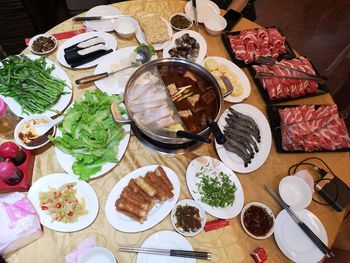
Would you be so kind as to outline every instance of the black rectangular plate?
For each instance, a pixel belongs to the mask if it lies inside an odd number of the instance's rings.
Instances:
[[[282,144],[282,137],[280,129],[276,127],[280,126],[281,120],[278,111],[278,109],[290,108],[292,107],[303,106],[301,105],[280,105],[278,106],[267,106],[267,111],[270,123],[271,130],[275,141],[276,149],[277,147],[277,152],[282,153],[305,153],[326,152],[346,152],[350,151],[350,148],[346,148],[334,150],[318,150],[310,152],[303,151],[301,150],[291,151],[287,151],[283,149]],[[324,106],[322,105],[314,105],[316,109],[321,106]]]
[[[236,31],[234,32],[226,32],[221,34],[222,40],[226,49],[228,52],[232,61],[237,65],[240,67],[246,67],[250,65],[254,64],[254,62],[247,64],[242,60],[236,59],[235,54],[232,49],[230,44],[229,37],[231,35],[235,35],[233,36],[240,34],[241,31]],[[279,61],[282,59],[291,59],[296,57],[296,55],[286,39],[285,41],[286,51],[288,51],[284,54],[280,54],[277,59]],[[271,27],[264,27],[267,28],[275,28],[280,32],[283,37],[284,35],[280,29],[274,26],[269,26]],[[256,29],[258,28],[253,28]]]
[[[317,92],[313,94],[306,94],[306,95],[294,98],[288,98],[272,100],[269,98],[267,90],[265,90],[262,84],[261,80],[254,77],[256,73],[255,69],[252,66],[256,64],[251,64],[248,68],[249,71],[262,97],[266,104],[274,104],[283,102],[290,101],[302,98],[312,97],[325,94],[329,92],[330,91],[327,85],[322,85],[318,84]],[[319,73],[312,62],[309,60],[317,76],[318,75],[319,77]]]

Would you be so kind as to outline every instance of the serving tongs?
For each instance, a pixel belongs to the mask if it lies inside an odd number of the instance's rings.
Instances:
[[[197,31],[198,29],[198,13],[197,4],[196,0],[192,0],[193,11],[194,13],[195,25]]]
[[[291,75],[279,75],[274,72],[258,72],[255,74],[255,78],[259,79],[272,78],[283,78],[288,79],[307,80],[312,80],[322,85],[326,84],[326,80],[316,76],[311,76],[303,75],[305,76]]]
[[[309,80],[315,80],[315,81],[319,80],[324,82],[322,83],[318,82],[318,83],[323,84],[326,82],[326,79],[320,76],[313,74],[297,69],[283,65],[271,57],[261,56],[256,60],[256,63],[261,64],[268,66],[274,66],[274,65],[280,68],[286,69],[292,71],[299,73],[305,76],[307,76],[313,78]],[[299,77],[297,78],[302,79],[304,79],[305,78]]]

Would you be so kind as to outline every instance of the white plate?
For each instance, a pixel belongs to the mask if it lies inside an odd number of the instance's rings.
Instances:
[[[262,112],[255,107],[251,105],[247,104],[237,104],[230,107],[243,114],[251,117],[255,121],[258,126],[260,130],[261,141],[262,142],[258,143],[259,152],[255,154],[254,158],[253,158],[251,163],[246,167],[244,167],[244,162],[239,156],[234,153],[230,152],[225,149],[223,145],[220,145],[215,142],[216,149],[219,156],[222,161],[231,169],[236,172],[245,173],[249,173],[254,171],[258,169],[266,160],[270,152],[272,141],[271,130],[268,122],[266,118]],[[219,119],[218,124],[222,131],[226,123],[225,118],[229,112],[228,108],[221,116]]]
[[[55,151],[56,157],[60,165],[64,170],[66,172],[79,178],[79,175],[77,175],[73,172],[72,168],[73,164],[76,160],[75,157],[69,154],[62,151],[57,147],[55,147]],[[130,125],[123,125],[123,127],[125,134],[124,138],[121,140],[118,146],[117,158],[118,162],[119,164],[119,162],[123,156],[127,148],[129,142],[130,136]],[[114,168],[117,164],[118,163],[104,163],[106,164],[102,165],[101,170],[97,173],[91,176],[90,179],[91,179],[102,176]],[[62,132],[58,129],[57,129],[55,138],[56,137],[60,137],[62,136]]]
[[[118,69],[121,69],[130,66],[130,58],[134,51],[137,46],[133,46],[124,48],[115,51],[106,56],[104,60],[99,63],[94,72],[94,74],[97,74],[105,72],[111,72],[113,69],[113,65],[118,65]],[[116,73],[108,77],[94,82],[97,88],[106,93],[110,94],[117,94],[124,93],[125,87],[128,80],[131,75],[137,68],[131,68],[118,73]],[[157,55],[153,55],[151,60],[157,59]]]
[[[207,0],[197,0],[197,4],[198,20],[199,23],[204,23],[204,21],[208,19],[210,16],[215,15],[215,14],[220,15],[220,9],[214,2]],[[194,14],[193,10],[192,1],[188,1],[185,6],[185,12],[193,21],[194,19]]]
[[[249,97],[251,90],[251,86],[248,78],[246,74],[236,65],[232,62],[226,59],[221,57],[212,56],[210,57],[206,57],[202,64],[204,66],[206,61],[210,58],[216,60],[218,64],[222,64],[228,66],[229,70],[236,74],[237,77],[240,83],[242,84],[243,88],[243,93],[239,96],[235,96],[229,95],[224,98],[224,101],[235,103],[240,102]]]
[[[141,247],[144,248],[152,248],[173,249],[179,249],[184,250],[193,251],[191,244],[184,237],[177,233],[172,231],[161,231],[153,234],[147,238],[144,242]],[[197,261],[194,259],[177,257],[165,256],[150,254],[146,254],[138,253],[136,263],[194,263]]]
[[[153,48],[154,47],[156,51],[161,50],[168,46],[170,44],[173,33],[171,25],[164,17],[161,17],[161,18],[166,24],[169,37],[169,40],[166,41],[162,43],[157,44],[153,44]],[[137,30],[135,35],[138,42],[141,43],[147,43],[146,40],[146,38],[140,26],[139,26]],[[152,14],[147,14],[150,15],[154,15]]]
[[[87,183],[85,181],[79,180],[74,176],[63,173],[55,173],[40,178],[32,185],[28,192],[28,197],[31,202],[39,215],[41,224],[53,230],[61,232],[72,232],[76,231],[81,230],[89,226],[94,221],[96,217],[98,212],[99,206],[98,200],[96,194],[91,186]],[[63,185],[72,182],[76,182],[75,188],[77,191],[77,195],[78,199],[84,198],[86,203],[86,208],[88,212],[86,215],[82,215],[78,217],[78,221],[73,223],[66,223],[55,221],[54,222],[48,212],[41,210],[39,196],[39,192],[44,192],[49,190],[49,186],[52,187],[57,188]]]
[[[207,156],[201,156],[191,161],[187,169],[186,174],[186,178],[187,186],[194,200],[198,202],[202,206],[205,211],[214,216],[218,218],[227,219],[233,218],[239,214],[243,207],[244,202],[244,198],[243,189],[239,180],[235,174],[226,166],[220,161],[211,157]],[[237,189],[235,193],[235,199],[233,204],[224,208],[216,207],[212,207],[205,203],[201,202],[201,197],[198,191],[198,184],[200,183],[200,179],[196,177],[196,173],[198,173],[202,167],[209,163],[217,173],[223,172],[228,175],[230,179],[235,185]]]
[[[182,30],[184,31],[180,31],[174,34],[171,40],[171,42],[167,47],[163,49],[163,58],[167,58],[171,57],[168,51],[173,48],[176,47],[175,40],[183,35],[187,33],[196,40],[199,44],[200,45],[199,52],[198,56],[195,61],[196,63],[201,64],[203,61],[206,55],[207,51],[207,45],[205,39],[198,33],[192,30]]]
[[[281,251],[290,259],[295,262],[300,262],[298,263],[306,262],[304,263],[318,262],[325,256],[303,231],[293,220],[289,214],[283,209],[276,218],[274,234],[276,242]],[[295,211],[295,212],[299,218],[322,240],[324,244],[328,245],[328,240],[326,231],[321,221],[312,213],[305,209],[303,210]]]
[[[143,176],[149,171],[153,171],[160,165],[148,165],[135,170],[123,177],[113,188],[110,193],[106,202],[105,211],[107,219],[112,226],[119,231],[132,233],[136,232],[140,232],[151,228],[157,224],[165,218],[170,212],[176,203],[178,199],[180,191],[180,185],[179,180],[175,172],[168,168],[169,167],[162,166],[172,184],[173,184],[174,190],[173,191],[174,197],[161,203],[160,205],[155,205],[151,210],[148,215],[148,219],[142,224],[124,215],[116,210],[115,205],[116,200],[118,199],[122,191],[128,184],[131,179],[136,177]]]
[[[96,6],[89,10],[85,15],[85,17],[94,16],[108,16],[121,15],[122,13],[119,9],[111,5],[99,5],[101,6]],[[85,24],[89,29],[96,31],[109,32],[114,30],[113,26],[113,22],[117,20],[115,19],[111,19],[107,20],[102,20],[86,21]]]
[[[85,32],[87,33],[80,34],[73,37],[69,39],[62,44],[60,46],[57,52],[56,57],[59,63],[64,66],[70,68],[72,67],[66,62],[66,61],[64,57],[64,49],[73,45],[96,36],[101,38],[104,39],[106,45],[108,49],[116,50],[117,46],[117,42],[116,38],[112,35],[107,33],[101,32]],[[74,69],[83,69],[95,66],[96,65],[102,61],[107,54],[105,55],[100,57],[92,61],[77,67]]]
[[[312,193],[308,184],[302,179],[296,176],[286,176],[280,181],[279,186],[279,193],[284,202],[288,204],[291,207],[296,210],[300,210],[305,208],[309,206],[312,200]]]
[[[64,92],[68,93],[61,96],[57,102],[57,103],[52,106],[51,109],[57,111],[58,113],[48,110],[42,113],[50,117],[56,116],[56,115],[64,110],[69,104],[73,94],[72,87],[70,79],[63,69],[57,64],[50,60],[45,58],[48,67],[54,65],[55,69],[52,71],[51,76],[64,81],[68,85],[64,88]],[[23,113],[21,105],[11,97],[5,97],[0,94],[0,96],[6,103],[14,114],[22,118],[30,115]],[[26,55],[29,59],[34,60],[40,58],[40,56],[34,55]],[[0,61],[0,67],[2,67],[2,63]]]
[[[116,259],[111,251],[103,247],[94,247],[87,250],[83,251],[82,251],[78,258],[77,263],[116,263]]]

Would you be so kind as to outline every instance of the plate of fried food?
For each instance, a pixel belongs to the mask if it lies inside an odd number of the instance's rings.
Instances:
[[[136,32],[136,38],[139,43],[145,43],[149,45],[153,45],[156,51],[161,50],[170,44],[173,33],[171,25],[166,19],[156,14],[147,14],[137,18],[140,26]]]
[[[220,87],[223,94],[232,86],[232,93],[228,95],[224,98],[225,101],[233,103],[241,102],[249,96],[251,91],[251,88],[249,80],[246,74],[236,65],[232,62],[226,59],[221,57],[212,56],[206,58],[203,63],[203,66],[214,76],[218,83]]]
[[[178,177],[170,168],[164,166],[154,165],[148,165],[135,170],[122,178],[112,189],[107,199],[105,209],[106,217],[109,223],[117,230],[130,233],[140,232],[148,229],[154,226],[164,219],[171,211],[175,205],[178,199],[180,191],[180,185]]]
[[[77,177],[63,173],[55,173],[39,178],[28,191],[28,197],[39,215],[41,224],[53,230],[61,232],[72,232],[84,229],[93,223],[98,213],[99,207],[98,199],[96,193],[90,185],[84,181],[77,179]]]

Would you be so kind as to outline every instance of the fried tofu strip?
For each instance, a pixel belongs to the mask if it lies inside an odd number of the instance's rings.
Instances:
[[[154,173],[155,172],[147,172],[145,176],[144,177],[145,181],[154,187],[155,190],[156,188],[156,196],[160,201],[161,202],[166,200],[167,199],[167,195],[165,191],[164,191],[159,183],[159,181],[157,177]]]
[[[148,196],[142,189],[137,186],[134,179],[131,179],[129,182],[128,187],[135,193],[139,194],[143,198],[144,202],[148,203],[151,207],[153,206],[156,201],[156,198]]]
[[[142,196],[141,197],[138,193],[134,193],[128,186],[124,188],[122,192],[121,197],[124,198],[137,207],[143,210],[147,210],[150,208],[150,204],[146,202],[145,201]]]
[[[170,189],[171,192],[174,188],[171,182],[167,176],[164,170],[161,166],[158,166],[156,170],[155,171],[156,175],[160,177],[163,182],[163,183],[167,185],[168,189]]]
[[[142,222],[146,219],[147,213],[146,211],[139,208],[135,206],[125,198],[118,198],[115,204],[117,210],[122,213],[135,219],[140,222]]]
[[[155,172],[151,172],[153,173],[149,173],[149,178],[152,183],[152,185],[157,185],[159,187],[166,197],[166,199],[169,199],[173,197],[174,196],[173,194],[166,184],[164,183],[163,182],[160,176],[157,176]]]
[[[143,177],[140,176],[140,177],[135,178],[135,182],[137,186],[141,188],[148,196],[153,197],[156,195],[156,191],[150,184],[145,181]]]

